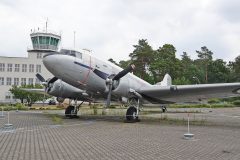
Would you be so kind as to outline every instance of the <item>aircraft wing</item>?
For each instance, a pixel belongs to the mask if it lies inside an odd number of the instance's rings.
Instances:
[[[29,88],[22,88],[20,89],[28,92],[43,94],[48,95],[50,95],[45,92],[45,89]]]
[[[240,93],[240,83],[220,83],[216,84],[207,84],[185,85],[172,85],[168,86],[154,85],[150,87],[145,87],[141,88],[138,92],[147,100],[153,103],[179,103],[190,102],[188,103],[203,101],[201,100],[212,98],[220,98],[236,96]]]

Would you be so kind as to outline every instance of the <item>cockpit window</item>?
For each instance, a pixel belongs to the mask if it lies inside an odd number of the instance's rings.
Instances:
[[[82,53],[77,51],[64,49],[61,49],[60,51],[60,55],[61,54],[67,55],[75,57],[82,59]]]
[[[68,55],[71,56],[76,57],[76,51],[71,50],[61,49],[60,54]]]
[[[75,57],[76,57],[76,55],[75,51],[71,50],[69,55]]]
[[[82,58],[82,53],[76,51],[76,54],[77,58],[83,59]]]

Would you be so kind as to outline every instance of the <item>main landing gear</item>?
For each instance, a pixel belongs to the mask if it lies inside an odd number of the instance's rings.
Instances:
[[[77,113],[78,112],[80,107],[83,103],[85,101],[81,101],[83,102],[79,105],[77,105],[77,100],[74,100],[74,105],[71,105],[71,100],[69,101],[69,105],[65,110],[65,116],[69,118],[78,118]]]
[[[163,114],[164,113],[167,111],[167,107],[165,106],[161,106]]]
[[[130,98],[129,101],[129,108],[127,109],[126,116],[126,122],[138,122],[140,121],[138,116],[139,114],[140,108],[141,102],[140,104],[140,99],[133,97],[135,98]]]

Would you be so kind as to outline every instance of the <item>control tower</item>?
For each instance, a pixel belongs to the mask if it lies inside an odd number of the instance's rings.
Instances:
[[[61,40],[61,36],[50,32],[45,31],[39,31],[35,32],[35,31],[30,34],[30,35],[32,43],[32,49],[28,49],[28,52],[56,52],[58,51],[58,47]]]

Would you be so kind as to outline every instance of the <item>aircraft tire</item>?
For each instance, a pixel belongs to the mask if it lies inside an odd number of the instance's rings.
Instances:
[[[136,107],[132,106],[131,106],[127,109],[126,116],[126,120],[130,122],[134,122],[138,121],[138,118],[137,111]]]
[[[164,105],[162,108],[162,112],[165,113],[167,109]]]
[[[72,117],[76,115],[72,115],[73,109],[74,111],[74,106],[70,106],[72,105],[68,106],[65,110],[65,116],[69,118],[73,118],[75,117]]]

